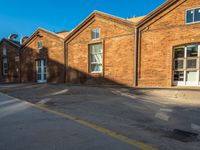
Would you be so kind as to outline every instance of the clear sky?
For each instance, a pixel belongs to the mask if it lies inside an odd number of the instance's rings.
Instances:
[[[10,33],[15,33],[21,36],[29,36],[39,27],[41,27],[51,31],[71,30],[84,20],[89,14],[95,10],[97,10],[111,14],[119,17],[126,18],[133,16],[142,16],[147,14],[159,6],[167,0],[156,0],[152,1],[148,0],[138,0],[140,1],[132,0],[0,0],[0,39],[4,37],[8,37]]]

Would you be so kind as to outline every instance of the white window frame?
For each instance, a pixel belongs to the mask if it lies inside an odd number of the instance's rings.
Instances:
[[[43,48],[43,42],[42,41],[38,41],[37,43],[37,47],[39,50]],[[42,46],[40,47],[39,48],[39,44],[40,42]]]
[[[193,22],[187,23],[187,12],[193,10],[194,12],[194,14],[196,9],[200,9],[200,7],[195,7],[197,8],[187,9],[185,12],[185,23],[188,25],[193,24],[200,23],[200,21],[194,21],[195,20],[195,16],[193,15]]]
[[[173,85],[180,86],[200,86],[200,44],[188,44],[190,45],[186,45],[178,47],[174,47],[173,50],[173,56],[174,54],[173,61]],[[183,61],[184,59],[183,69],[175,69],[175,60],[182,60],[180,59],[175,59],[175,50],[179,48],[184,48],[184,56]],[[192,46],[193,45],[197,45],[198,49],[198,56],[194,58],[188,57],[187,56],[187,48],[188,46]],[[197,77],[198,75],[197,79],[199,80],[195,81],[187,81],[187,72],[190,71],[197,71]],[[183,71],[184,73],[184,80],[182,81],[174,81],[174,72],[177,71]],[[197,59],[197,68],[187,69],[187,60],[191,60],[189,59]]]
[[[95,28],[97,29],[92,29],[91,34],[92,41],[93,40],[99,40],[100,38],[101,32],[100,28]],[[93,33],[98,30],[99,32],[99,37],[97,39],[96,35],[94,39],[93,37]]]
[[[104,72],[103,71],[103,43],[96,43],[92,44],[89,44],[89,68],[90,73],[96,74]],[[98,63],[100,62],[91,62],[91,48],[90,47],[93,45],[97,45],[100,44],[102,45],[102,53],[101,51],[102,58],[102,62]],[[100,71],[92,71],[92,67],[91,66],[95,64],[100,65],[102,66],[102,70]]]

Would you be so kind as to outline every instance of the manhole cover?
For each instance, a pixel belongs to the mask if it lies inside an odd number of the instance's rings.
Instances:
[[[173,130],[173,131],[169,133],[166,137],[170,138],[183,142],[197,142],[199,141],[198,136],[198,134],[196,133],[194,133],[182,130],[176,129]]]

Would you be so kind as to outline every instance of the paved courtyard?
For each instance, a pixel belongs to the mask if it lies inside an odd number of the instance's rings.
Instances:
[[[11,96],[16,97],[22,100],[28,101],[39,106],[47,108],[54,111],[73,116],[90,123],[117,133],[126,137],[154,147],[159,149],[168,150],[198,150],[200,146],[199,138],[200,130],[200,101],[191,99],[190,101],[169,96],[155,96],[141,93],[129,88],[113,87],[78,86],[59,84],[60,85],[46,84],[4,84],[0,86],[0,91]],[[70,127],[65,125],[66,121],[59,121],[53,118],[49,119],[48,115],[42,115],[35,113],[28,109],[28,113],[23,113],[25,118],[28,118],[27,123],[30,128],[25,129],[30,132],[30,137],[33,131],[35,137],[40,132],[34,132],[33,126],[30,126],[41,122],[40,130],[47,129],[48,127],[52,128],[53,124],[59,124],[57,130],[61,130],[58,132],[52,133],[52,137],[60,135],[58,137],[66,136],[63,131],[71,129]],[[112,141],[106,140],[108,145],[112,146],[114,141],[122,147],[116,146],[120,149],[124,150],[130,146],[119,140],[119,141],[108,136],[108,137],[99,132],[95,132],[97,135],[104,136]],[[77,130],[80,134],[84,133],[88,130],[94,131],[83,126],[70,121],[69,121],[75,129],[70,130]],[[3,124],[8,129],[10,127],[5,125],[10,123],[6,120],[10,120],[9,115],[2,118],[5,119],[1,121],[0,126],[2,130],[0,132],[7,131],[2,129]],[[0,139],[4,138],[4,143],[9,142],[8,137],[4,137],[5,133],[0,135]],[[22,114],[13,112],[12,114],[17,116],[13,118],[21,118]],[[11,122],[11,130],[15,131],[17,127]],[[101,147],[101,142],[91,149],[99,149],[96,147]],[[57,139],[54,143],[64,142]],[[6,105],[0,105],[1,111]],[[86,144],[79,142],[78,146]],[[43,125],[42,123],[43,120],[47,120]],[[111,147],[108,149],[116,149],[115,147]],[[41,136],[42,141],[46,139]],[[79,135],[75,137],[83,138]],[[90,149],[88,146],[84,149]],[[2,103],[6,103],[5,99]],[[69,135],[69,140],[72,140]]]

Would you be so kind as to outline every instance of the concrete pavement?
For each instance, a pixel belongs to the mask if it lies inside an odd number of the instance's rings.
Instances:
[[[138,148],[116,139],[108,136],[102,133],[98,132],[93,129],[86,127],[75,122],[62,117],[33,107],[29,104],[27,102],[23,102],[0,93],[0,149],[3,150],[138,150]]]

